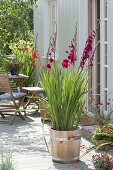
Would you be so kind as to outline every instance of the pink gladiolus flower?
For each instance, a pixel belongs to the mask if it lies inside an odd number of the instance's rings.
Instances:
[[[94,58],[94,53],[92,56],[92,47],[93,41],[96,35],[96,32],[92,31],[91,35],[89,36],[86,42],[86,44],[82,55],[82,59],[80,63],[80,67],[83,68],[87,60],[88,59],[93,60]],[[92,67],[92,63],[91,65],[88,65]]]
[[[68,57],[68,58],[70,61],[70,63],[74,63],[75,60],[74,55],[72,52]]]
[[[82,61],[80,63],[80,67],[83,68],[83,67],[85,63],[86,62]]]
[[[69,54],[68,56],[68,60],[70,64],[73,64],[77,59],[75,47],[75,45],[73,43],[75,42],[71,42],[71,45],[69,46],[70,50],[68,53],[68,51],[64,51]],[[74,41],[74,40],[73,39],[73,41]]]
[[[47,64],[46,67],[47,70],[51,69],[51,65],[49,64]]]
[[[62,63],[63,68],[68,68],[69,66],[69,61],[66,59],[64,59]]]
[[[55,59],[51,58],[49,60],[50,63],[54,62],[54,60]]]

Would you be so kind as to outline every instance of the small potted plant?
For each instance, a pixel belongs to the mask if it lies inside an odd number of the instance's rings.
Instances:
[[[11,62],[7,62],[7,71],[10,71],[11,75],[18,75],[20,68],[24,65],[22,63],[18,61],[12,60]]]
[[[90,109],[92,113],[92,120],[96,121],[97,127],[92,137],[92,141],[97,145],[98,149],[101,148],[99,149],[104,149],[109,146],[112,145],[113,145],[113,124],[111,123],[110,122],[111,117],[113,113],[113,106],[111,98],[108,103],[107,101],[107,112],[105,109],[103,104],[101,103],[95,103],[95,100],[90,98],[90,101],[91,109]]]
[[[104,149],[109,146],[113,145],[113,125],[106,122],[107,123],[102,124],[104,125],[100,127],[97,127],[92,137],[92,139],[95,143],[97,145],[98,149],[102,149],[103,148]]]
[[[92,161],[96,170],[112,170],[113,166],[113,156],[110,155],[106,153],[100,153],[102,154],[97,154],[92,156]]]
[[[86,42],[84,51],[83,52],[80,64],[76,69],[75,64],[75,63],[77,59],[76,51],[78,50],[76,48],[77,44],[76,40],[77,38],[77,34],[76,30],[73,38],[70,44],[69,49],[66,53],[69,57],[62,61],[62,66],[59,66],[55,61],[55,56],[53,59],[50,52],[50,57],[48,58],[48,62],[45,69],[42,70],[41,79],[41,83],[43,88],[46,95],[46,109],[50,115],[51,123],[50,135],[51,141],[51,152],[53,161],[55,161],[63,163],[73,162],[74,161],[79,160],[80,151],[81,133],[81,127],[79,127],[79,124],[86,99],[85,96],[88,83],[89,79],[87,75],[88,68],[93,66],[92,62],[94,58],[94,53],[92,49],[92,47],[93,41],[96,35],[96,31],[92,31],[88,38]],[[88,61],[88,66],[90,67],[85,66],[87,59]],[[54,50],[53,48],[52,51]]]
[[[22,63],[21,67],[19,67],[18,72],[19,73],[27,75],[28,77],[24,82],[24,86],[29,87],[29,86],[33,86],[35,83],[35,72],[36,64],[36,60],[38,56],[38,51],[35,49],[34,48],[33,41],[28,41],[20,40],[16,43],[14,43],[10,44],[10,48],[11,52],[14,57],[15,64]]]

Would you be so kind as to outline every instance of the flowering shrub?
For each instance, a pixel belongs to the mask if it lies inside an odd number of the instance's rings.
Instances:
[[[25,40],[21,40],[17,43],[14,43],[10,45],[10,49],[12,50],[12,54],[14,57],[13,62],[22,63],[22,65],[20,69],[19,68],[19,73],[25,74],[26,75],[30,77],[26,79],[24,83],[25,83],[25,86],[32,86],[35,81],[35,76],[34,76],[36,65],[36,58],[38,57],[38,53],[37,51],[33,49],[33,43],[31,42],[32,43],[28,42],[23,41]]]
[[[47,58],[48,64],[47,62],[46,69],[42,71],[41,80],[42,86],[44,90],[47,97],[46,98],[47,108],[51,118],[52,126],[53,129],[62,130],[72,130],[74,123],[76,128],[77,128],[80,121],[81,115],[85,102],[86,102],[85,97],[86,89],[89,79],[87,75],[87,71],[88,67],[87,68],[86,62],[88,61],[89,66],[90,66],[94,65],[92,64],[94,57],[94,51],[92,51],[92,49],[93,41],[96,35],[96,31],[92,31],[86,42],[85,46],[81,60],[80,64],[75,70],[75,63],[77,59],[77,53],[76,55],[77,47],[77,31],[75,31],[75,33],[69,46],[69,50],[65,52],[68,55],[67,58],[62,61],[62,68],[55,62],[55,58],[54,60],[51,55]],[[52,49],[50,53],[51,54],[51,52],[56,50]]]
[[[94,165],[96,169],[97,170],[112,170],[113,168],[113,157],[110,155],[106,153],[101,153],[103,154],[97,154],[92,156],[92,160]]]

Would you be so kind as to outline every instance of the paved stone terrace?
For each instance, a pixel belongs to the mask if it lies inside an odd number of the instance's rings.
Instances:
[[[50,155],[47,152],[43,137],[43,130],[41,120],[39,116],[33,117],[33,116],[29,114],[30,115],[26,117],[26,120],[21,120],[19,117],[15,119],[13,125],[10,126],[8,122],[2,123],[0,121],[0,145],[1,145],[0,149],[0,153],[2,153],[2,150],[5,151],[8,149],[11,150],[12,154],[12,159],[15,169],[16,170],[94,170],[93,164],[92,163],[91,158],[94,153],[94,151],[82,157],[77,163],[69,164],[62,164],[53,162]],[[81,156],[91,144],[91,143],[86,140],[82,137],[81,146]],[[46,139],[49,145],[49,125],[47,122],[44,126],[44,131]]]

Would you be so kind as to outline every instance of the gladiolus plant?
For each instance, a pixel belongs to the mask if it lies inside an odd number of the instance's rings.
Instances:
[[[47,109],[50,115],[52,126],[53,129],[63,131],[68,131],[73,130],[73,127],[77,128],[81,117],[84,105],[86,101],[85,96],[87,90],[87,86],[89,81],[88,75],[87,77],[88,66],[90,67],[92,64],[94,58],[93,45],[93,41],[96,35],[96,31],[92,31],[86,42],[85,46],[80,63],[76,69],[75,67],[75,63],[77,59],[77,28],[69,46],[69,50],[65,51],[67,55],[67,58],[63,59],[62,63],[59,66],[55,61],[55,60],[50,57],[49,59],[48,57],[48,62],[45,69],[42,71],[41,80],[42,86],[45,92],[46,96]]]

